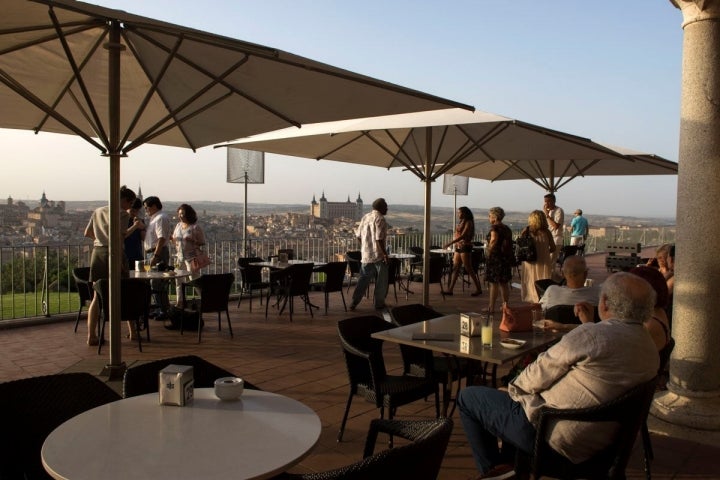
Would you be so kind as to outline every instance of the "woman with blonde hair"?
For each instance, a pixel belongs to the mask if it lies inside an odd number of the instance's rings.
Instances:
[[[539,303],[539,297],[535,288],[535,280],[551,278],[553,270],[553,258],[552,254],[556,251],[556,245],[549,229],[548,223],[545,214],[539,210],[535,210],[528,216],[528,226],[523,229],[521,235],[529,235],[533,238],[537,255],[536,260],[531,262],[525,260],[522,264],[521,273],[521,297],[524,302]]]
[[[512,250],[512,230],[501,222],[506,214],[501,207],[494,207],[489,210],[488,218],[491,225],[487,238],[485,281],[490,284],[489,295],[489,312],[494,313],[497,298],[499,293],[503,303],[507,303],[509,296],[509,286],[512,276],[512,268],[514,261],[514,256]]]

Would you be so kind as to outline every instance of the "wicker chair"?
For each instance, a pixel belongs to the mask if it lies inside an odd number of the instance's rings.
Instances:
[[[261,262],[264,260],[259,257],[244,257],[238,259],[238,265],[242,282],[242,287],[239,293],[238,309],[244,296],[249,294],[249,311],[252,312],[252,296],[254,290],[260,290],[260,300],[261,306],[263,301],[263,290],[268,289],[271,284],[262,281],[262,267],[255,265],[250,265],[250,263]]]
[[[193,367],[194,387],[199,388],[212,388],[216,379],[236,375],[195,355],[188,355],[162,359],[131,366],[125,372],[123,379],[123,398],[158,392],[159,388],[158,378],[160,370],[171,364],[180,365],[188,365]],[[258,388],[244,379],[244,388],[260,390]]]
[[[135,328],[135,336],[137,340],[139,351],[142,352],[142,340],[140,332],[143,328],[146,332],[146,336],[148,343],[150,340],[150,334],[148,321],[152,292],[151,287],[149,283],[141,280],[124,278],[121,282],[120,294],[121,304],[120,319],[132,322]],[[100,297],[100,303],[103,314],[100,325],[99,339],[104,338],[105,323],[109,320],[107,309],[109,298],[109,283],[107,279],[102,279],[94,282],[93,287]],[[101,340],[98,345],[98,354],[101,353],[103,343]]]
[[[451,391],[452,383],[468,376],[468,365],[465,359],[450,358],[446,356],[434,356],[430,350],[400,344],[400,348],[404,374],[429,378],[442,385],[442,407],[443,415],[447,417],[451,399]],[[421,304],[410,304],[394,307],[389,311],[393,323],[398,326],[404,326],[443,316],[443,314]]]
[[[265,317],[267,319],[270,300],[271,296],[275,294],[280,314],[284,309],[286,303],[289,308],[289,315],[291,323],[294,310],[294,298],[299,296],[302,300],[306,310],[309,309],[312,318],[314,305],[309,300],[310,281],[313,271],[313,263],[300,263],[298,264],[292,264],[288,267],[271,273],[271,287],[268,291],[265,308],[266,307]]]
[[[347,292],[349,292],[352,281],[352,278],[358,278],[360,274],[361,266],[361,251],[347,251],[345,255],[345,260],[347,261],[350,275],[349,274]]]
[[[343,261],[339,262],[330,262],[315,269],[316,272],[325,273],[325,281],[317,284],[324,293],[325,307],[325,314],[327,315],[329,300],[329,294],[335,292],[339,292],[342,300],[345,312],[347,309],[346,303],[344,298],[343,287],[344,280],[347,268],[347,261]]]
[[[392,324],[377,316],[360,316],[340,320],[337,327],[344,355],[349,381],[349,393],[337,440],[341,441],[354,395],[360,395],[380,409],[380,418],[384,418],[385,408],[388,413],[388,418],[392,419],[398,406],[404,405],[431,395],[435,396],[436,417],[439,416],[439,400],[437,384],[434,380],[406,375],[387,375],[382,352],[382,341],[371,338],[371,334],[392,328]]]
[[[646,418],[641,427],[641,434],[643,443],[644,459],[644,468],[647,480],[651,480],[651,469],[650,465],[654,457],[649,431]],[[660,361],[658,372],[659,377],[665,374],[665,371],[669,362],[671,354],[675,346],[675,340],[671,337],[668,343],[659,351]]]
[[[641,426],[646,420],[657,382],[657,377],[656,377],[633,388],[614,400],[589,408],[559,410],[546,407],[541,408],[539,412],[534,449],[529,460],[521,453],[517,455],[515,470],[519,474],[525,472],[528,467],[532,479],[547,476],[563,479],[583,478],[588,479],[625,479],[625,470],[634,444]],[[607,447],[586,461],[575,464],[549,446],[545,440],[556,423],[564,420],[590,422],[617,422],[619,426],[615,436]]]
[[[75,334],[77,331],[81,316],[82,310],[86,303],[92,301],[93,295],[92,287],[90,286],[89,279],[90,267],[77,267],[72,270],[72,275],[75,282],[79,298],[79,308],[74,329]]]
[[[294,480],[355,480],[395,478],[407,478],[415,480],[436,480],[453,428],[453,420],[445,418],[434,420],[395,420],[375,419],[371,421],[365,447],[363,459],[350,465],[330,471],[308,474],[282,474],[275,479]],[[409,443],[373,454],[377,436],[381,432],[411,440]]]
[[[3,427],[3,434],[0,438],[0,479],[50,479],[41,462],[41,449],[46,437],[57,427],[74,416],[91,409],[120,399],[120,395],[90,373],[68,373],[36,377],[0,383],[0,423]]]
[[[201,317],[198,323],[198,344],[201,340],[203,323],[202,318],[202,313],[217,313],[218,325],[218,331],[221,331],[221,313],[225,311],[230,337],[233,338],[233,334],[228,307],[230,293],[235,278],[232,273],[224,273],[222,274],[204,274],[199,278],[183,284],[183,288],[193,287],[200,291],[199,312]],[[180,333],[183,333],[182,321],[181,323]]]

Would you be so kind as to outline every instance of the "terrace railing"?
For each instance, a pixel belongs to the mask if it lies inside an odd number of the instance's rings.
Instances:
[[[90,243],[78,245],[0,247],[0,328],[3,320],[63,316],[79,311],[78,297],[72,276],[73,267],[89,265],[92,247]],[[292,236],[285,238],[251,239],[249,243],[249,255],[265,258],[276,253],[278,249],[290,248],[294,250],[296,258],[327,262],[343,257],[346,251],[360,249],[359,241],[352,236],[328,238],[301,236]],[[675,242],[675,227],[612,230],[612,235],[602,237],[592,236],[587,240],[586,253],[602,252],[608,243],[627,242],[638,242],[645,246]],[[240,286],[240,276],[237,270],[237,260],[242,256],[243,248],[241,239],[229,241],[212,241],[205,247],[213,262],[208,268],[211,273],[235,273],[236,279],[235,292]],[[412,246],[422,246],[422,233],[391,235],[389,241],[391,251],[404,254]],[[451,239],[450,234],[433,234],[431,238],[430,245],[443,245]],[[484,240],[483,232],[476,234],[476,240]]]

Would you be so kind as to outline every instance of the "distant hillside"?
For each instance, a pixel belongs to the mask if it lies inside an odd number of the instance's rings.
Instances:
[[[424,212],[424,207],[420,205],[390,205],[388,216],[388,221],[393,227],[422,229]],[[586,214],[591,226],[660,226],[675,225],[675,220],[667,218],[648,218],[617,216],[598,216]],[[243,204],[232,202],[204,201],[193,201],[192,206],[202,215],[234,215],[241,216],[243,212]],[[249,203],[247,212],[252,215],[266,215],[291,212],[296,213],[309,213],[309,204],[271,204]],[[433,207],[431,220],[433,232],[446,231],[453,228],[454,214],[453,209],[448,207]],[[67,211],[90,211],[106,203],[97,199],[96,201],[66,201],[66,207]],[[527,223],[528,212],[506,212],[505,223],[514,228],[519,228]],[[479,228],[487,229],[487,209],[472,208]],[[173,211],[183,202],[167,200],[163,202],[165,211]],[[38,200],[22,200],[31,208],[38,206]],[[570,223],[572,216],[572,212],[566,212],[566,224]],[[366,211],[371,207],[367,205]]]

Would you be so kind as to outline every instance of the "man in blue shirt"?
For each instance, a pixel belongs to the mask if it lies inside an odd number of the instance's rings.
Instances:
[[[571,222],[571,240],[570,245],[576,246],[580,246],[584,245],[589,229],[588,220],[584,217],[581,208],[574,211],[574,217]]]

